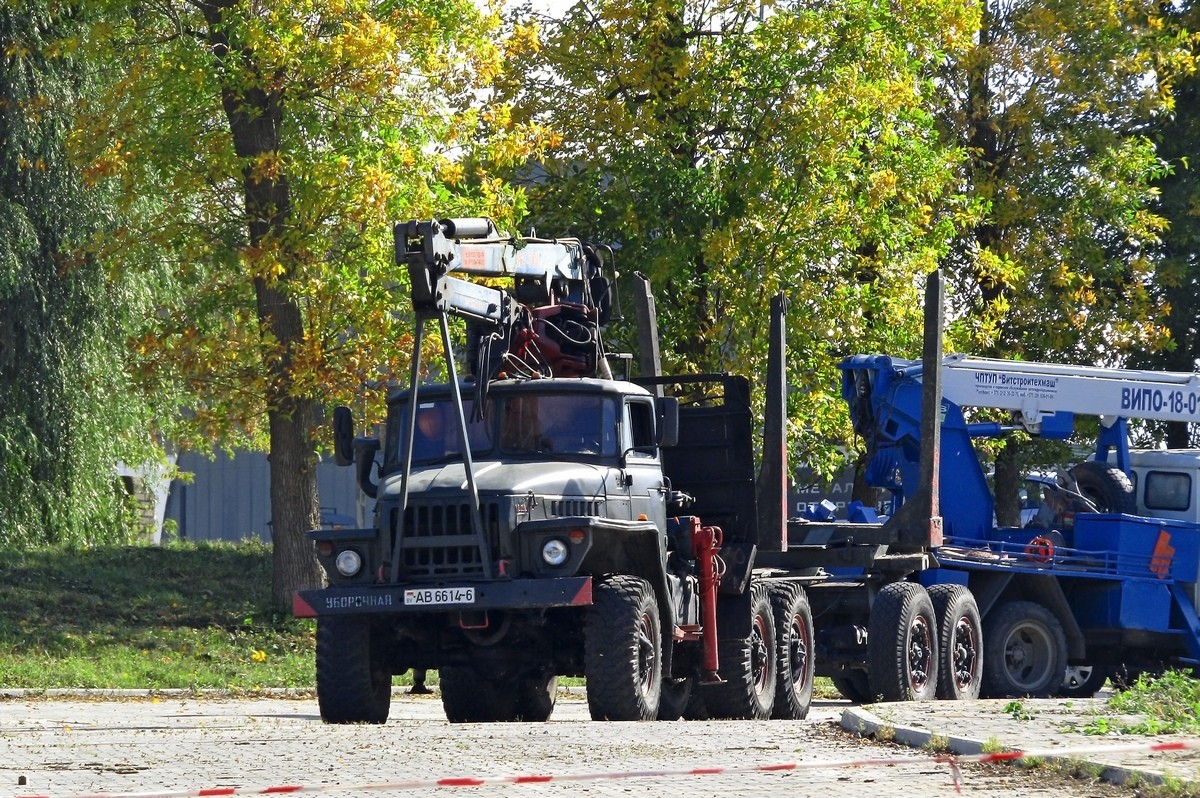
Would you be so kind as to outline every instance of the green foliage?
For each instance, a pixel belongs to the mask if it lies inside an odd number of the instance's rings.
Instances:
[[[1129,350],[1152,349],[1162,344],[1161,315],[1148,290],[1154,274],[1150,250],[1165,227],[1164,220],[1152,211],[1153,182],[1165,169],[1145,131],[1145,120],[1170,108],[1172,80],[1192,69],[1187,36],[1163,27],[1163,5],[1139,0],[1022,0],[1004,3],[987,1],[974,47],[962,58],[948,62],[942,84],[948,95],[942,120],[946,134],[970,152],[963,174],[972,196],[987,204],[989,212],[957,241],[950,261],[961,338],[974,353],[1113,365]]]
[[[390,381],[403,373],[411,354],[400,271],[393,259],[389,229],[396,219],[480,211],[506,222],[519,212],[522,199],[490,176],[491,163],[526,159],[535,149],[536,131],[512,125],[480,99],[503,64],[503,50],[492,36],[495,20],[469,0],[425,4],[377,0],[287,0],[266,4],[244,0],[103,0],[104,16],[81,45],[119,77],[88,111],[71,140],[92,184],[111,187],[131,222],[110,238],[100,256],[116,273],[150,271],[165,275],[155,296],[159,306],[130,342],[140,386],[176,402],[166,423],[176,443],[270,448],[275,599],[286,604],[293,589],[317,583],[321,575],[303,534],[318,522],[315,458],[322,444],[324,408],[350,402],[377,414]]]
[[[1107,700],[1107,709],[1117,713],[1141,716],[1140,720],[1133,723],[1106,723],[1107,728],[1123,734],[1155,735],[1160,734],[1200,734],[1200,682],[1189,673],[1181,671],[1169,671],[1158,677],[1141,676],[1129,689],[1117,692]],[[1096,721],[1086,727],[1091,730]],[[1094,730],[1088,733],[1102,733]]]
[[[1154,280],[1149,289],[1156,304],[1161,310],[1169,337],[1162,349],[1139,353],[1130,362],[1137,367],[1189,372],[1194,370],[1200,354],[1200,332],[1194,322],[1200,311],[1200,263],[1196,253],[1200,251],[1200,218],[1196,211],[1200,204],[1200,182],[1197,178],[1197,143],[1200,139],[1200,76],[1192,71],[1181,76],[1173,87],[1171,113],[1155,115],[1149,119],[1149,134],[1156,145],[1158,154],[1171,168],[1155,182],[1160,194],[1155,210],[1169,222],[1158,255]],[[1146,445],[1153,446],[1165,439],[1169,448],[1183,448],[1197,445],[1186,424],[1172,423],[1164,433],[1160,424],[1151,424]],[[1200,22],[1195,2],[1172,4],[1167,21],[1169,30],[1189,33],[1194,37]]]
[[[1035,714],[1022,700],[1013,700],[1004,705],[1003,712],[1010,715],[1014,719],[1020,721],[1025,721],[1032,720]]]
[[[507,122],[478,101],[479,93],[501,68],[503,53],[491,34],[496,22],[467,0],[428,4],[367,0],[191,3],[106,1],[108,23],[93,30],[88,48],[122,75],[111,93],[90,109],[73,141],[93,183],[115,186],[121,204],[136,215],[102,253],[112,269],[127,272],[158,262],[169,268],[157,296],[160,306],[132,343],[140,383],[175,398],[180,412],[172,434],[178,439],[266,447],[266,411],[284,406],[289,398],[315,398],[322,404],[353,403],[377,413],[389,381],[406,372],[410,341],[404,298],[395,291],[405,278],[392,259],[390,223],[410,217],[488,213],[505,223],[521,212],[521,198],[488,175],[489,164],[527,158],[537,137]],[[295,329],[278,328],[286,312],[299,316]]]
[[[938,116],[944,135],[968,153],[960,174],[969,196],[987,211],[959,235],[945,261],[951,287],[952,347],[977,355],[1109,366],[1121,365],[1131,353],[1155,350],[1165,344],[1164,305],[1155,301],[1153,251],[1167,223],[1154,210],[1155,186],[1167,167],[1147,135],[1146,120],[1170,110],[1172,83],[1192,70],[1189,36],[1162,24],[1168,5],[1140,0],[984,0],[974,44],[963,56],[947,61],[938,84],[945,98]],[[1021,473],[1018,464],[1033,457],[1010,439],[995,464],[997,515],[1003,523],[1017,523],[1015,499]]]
[[[1103,736],[1117,732],[1117,725],[1108,718],[1103,716],[1097,716],[1080,728],[1081,732],[1087,735],[1098,736]]]
[[[249,542],[237,545],[172,545],[161,547],[132,547],[5,549],[0,560],[0,667],[6,688],[217,688],[246,691],[268,687],[312,687],[315,643],[313,623],[279,612],[270,601],[271,552],[261,544]]]
[[[78,59],[72,45],[81,33],[86,18],[55,3],[24,0],[0,8],[0,141],[0,396],[0,546],[57,542],[93,543],[122,540],[128,536],[127,507],[114,472],[119,459],[138,464],[153,456],[149,409],[131,387],[123,358],[124,335],[149,299],[137,278],[110,275],[89,247],[115,227],[106,193],[86,190],[80,171],[66,160],[66,134],[74,122],[73,109],[106,89],[96,68]]]
[[[770,296],[781,289],[790,297],[790,381],[796,386],[791,417],[805,420],[794,432],[809,455],[844,433],[845,409],[832,393],[838,356],[864,350],[915,356],[919,350],[921,276],[935,267],[969,210],[955,195],[956,150],[942,146],[930,111],[935,65],[961,49],[975,13],[961,3],[928,0],[901,5],[861,0],[776,5],[727,0],[714,4],[675,0],[583,0],[559,20],[543,20],[543,46],[519,61],[518,81],[504,87],[517,119],[542,122],[562,137],[527,188],[538,229],[620,244],[618,267],[648,274],[655,290],[667,372],[718,370],[760,374],[765,360],[767,307]]]

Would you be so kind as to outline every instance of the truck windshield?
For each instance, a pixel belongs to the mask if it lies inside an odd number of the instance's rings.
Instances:
[[[414,464],[434,462],[441,460],[460,458],[462,453],[457,415],[453,402],[446,398],[418,402],[413,442],[412,460]],[[389,422],[390,451],[394,453],[392,461],[397,467],[403,462],[408,426],[408,404],[398,406]],[[487,451],[492,446],[486,421],[472,420],[472,401],[464,398],[464,409],[467,419],[468,440],[473,454]]]
[[[553,453],[613,456],[617,455],[617,403],[615,398],[592,394],[564,393],[560,394],[517,394],[504,397],[500,407],[500,449],[506,453],[549,452]]]

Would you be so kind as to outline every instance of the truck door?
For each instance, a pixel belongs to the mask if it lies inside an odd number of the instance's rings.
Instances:
[[[665,501],[667,487],[664,480],[655,431],[655,407],[652,397],[628,397],[625,402],[622,427],[622,449],[625,453],[626,488],[630,498],[631,512],[633,521],[643,517],[653,522],[660,529],[665,529],[666,518]]]

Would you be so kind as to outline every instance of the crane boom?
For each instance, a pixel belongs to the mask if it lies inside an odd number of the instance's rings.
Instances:
[[[468,320],[468,356],[471,367],[488,379],[500,372],[565,376],[611,376],[599,332],[611,311],[611,282],[602,275],[602,260],[595,249],[574,238],[548,239],[504,236],[488,218],[461,218],[398,223],[393,230],[397,264],[408,268],[413,307],[419,321],[457,316]],[[472,277],[511,280],[504,288],[473,282]]]
[[[1191,422],[1200,421],[1200,373],[1167,372],[978,358],[955,354],[943,360],[943,388],[945,397],[961,406],[988,407],[1013,411],[1025,429],[1036,432],[1047,417],[1059,413],[1100,416],[1108,428],[1118,417]]]
[[[453,273],[482,277],[513,278],[517,286],[518,301],[527,306],[538,307],[564,300],[590,305],[592,282],[598,271],[598,264],[578,239],[570,238],[547,240],[503,237],[488,219],[469,218],[434,221],[410,221],[394,225],[395,252],[398,264],[407,266],[412,280],[414,304],[420,309],[432,308],[440,292],[444,311],[449,309],[445,302],[461,288],[466,294],[473,291],[463,287],[467,281],[446,283],[442,292],[437,291],[438,281]]]

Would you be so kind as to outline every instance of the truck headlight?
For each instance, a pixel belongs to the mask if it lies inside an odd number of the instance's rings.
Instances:
[[[335,562],[335,566],[339,574],[345,577],[352,577],[357,575],[360,571],[362,567],[362,559],[358,552],[348,549],[340,552],[337,556]]]
[[[543,545],[542,550],[542,556],[545,563],[551,566],[560,566],[566,562],[569,557],[569,549],[566,543],[558,538],[547,540]]]

